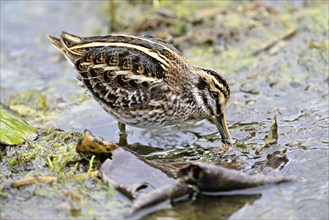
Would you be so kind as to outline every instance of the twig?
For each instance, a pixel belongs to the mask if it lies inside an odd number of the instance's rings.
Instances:
[[[273,47],[274,46],[279,42],[283,40],[286,40],[290,38],[296,34],[297,30],[296,28],[291,28],[293,29],[290,29],[282,36],[278,38],[274,39],[274,40],[267,43],[259,49],[258,49],[250,54],[253,56],[256,56],[262,52],[266,51]]]
[[[17,188],[35,183],[40,182],[46,183],[50,183],[57,180],[58,178],[59,177],[51,176],[41,176],[37,177],[30,177],[21,179],[14,182],[11,186]],[[98,171],[91,171],[93,172],[84,173],[74,176],[70,176],[63,178],[69,181],[79,181],[92,177],[97,177],[98,173]]]

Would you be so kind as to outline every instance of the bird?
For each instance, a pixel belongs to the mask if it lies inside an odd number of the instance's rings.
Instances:
[[[230,88],[222,74],[211,69],[201,67],[190,64],[180,51],[166,41],[151,36],[141,35],[113,34],[101,36],[83,37],[63,32],[57,37],[47,35],[50,41],[76,69],[77,73],[78,84],[86,90],[100,105],[103,109],[123,124],[143,128],[155,128],[179,124],[188,121],[196,121],[206,119],[213,122],[217,127],[223,143],[228,145],[232,144],[232,138],[229,131],[224,111],[230,96]]]

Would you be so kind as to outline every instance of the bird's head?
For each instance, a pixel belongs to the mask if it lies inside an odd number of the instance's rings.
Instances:
[[[198,67],[197,69],[199,78],[197,79],[196,86],[194,91],[197,101],[202,108],[203,113],[206,115],[206,118],[214,122],[217,127],[222,139],[223,143],[230,144],[232,143],[232,139],[229,131],[224,113],[224,109],[228,100],[230,96],[230,90],[228,85],[226,81],[221,74],[215,71],[208,69]]]

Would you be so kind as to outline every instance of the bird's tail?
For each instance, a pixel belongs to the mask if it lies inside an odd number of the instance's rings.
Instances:
[[[73,65],[77,59],[81,58],[82,54],[83,51],[76,49],[76,46],[83,42],[83,38],[64,32],[63,31],[59,38],[54,37],[50,35],[48,35],[48,39],[52,42],[51,43],[70,61]]]

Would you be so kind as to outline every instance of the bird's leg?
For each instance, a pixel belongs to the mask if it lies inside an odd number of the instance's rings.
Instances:
[[[118,120],[119,133],[120,131],[119,136],[119,146],[126,146],[127,144],[127,137],[126,128],[125,130],[126,125],[119,121]]]

